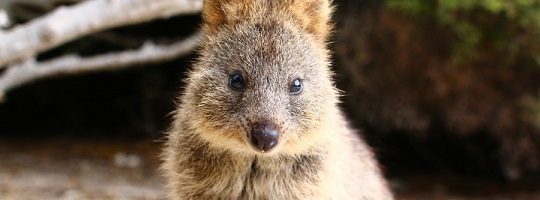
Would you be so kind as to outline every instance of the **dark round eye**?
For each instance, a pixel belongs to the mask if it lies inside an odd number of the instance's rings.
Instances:
[[[235,72],[230,76],[229,83],[230,87],[235,90],[241,90],[245,88],[245,82],[240,72]]]
[[[290,94],[295,95],[299,94],[303,91],[303,87],[302,82],[300,79],[294,79],[291,85],[290,90]]]

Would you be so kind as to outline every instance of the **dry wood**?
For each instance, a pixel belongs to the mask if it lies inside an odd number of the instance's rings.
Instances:
[[[124,69],[128,67],[146,64],[168,61],[189,53],[197,46],[200,38],[200,34],[196,34],[184,40],[170,45],[156,45],[152,43],[147,43],[139,49],[117,53],[113,53],[91,57],[83,58],[75,55],[65,56],[52,60],[40,63],[30,59],[18,65],[9,67],[0,77],[0,102],[4,99],[5,94],[10,90],[17,87],[43,78],[64,75],[78,74],[99,71]]]
[[[165,18],[181,14],[190,14],[199,12],[202,6],[202,0],[88,0],[69,7],[61,7],[49,14],[34,20],[26,24],[18,26],[5,32],[0,32],[0,69],[5,67],[9,64],[19,61],[27,60],[34,57],[37,54],[86,35],[111,28],[139,23],[149,21],[160,18]]]

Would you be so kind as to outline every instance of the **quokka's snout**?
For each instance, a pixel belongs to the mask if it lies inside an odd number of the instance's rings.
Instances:
[[[281,134],[278,128],[274,123],[266,121],[261,122],[257,122],[252,124],[248,133],[248,139],[250,143],[257,151],[263,152],[268,152],[272,150],[277,146],[280,141],[280,136]]]

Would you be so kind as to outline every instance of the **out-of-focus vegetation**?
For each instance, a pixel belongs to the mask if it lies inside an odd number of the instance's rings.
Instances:
[[[414,17],[417,21],[430,26],[434,24],[429,22],[435,21],[437,25],[447,27],[455,37],[451,38],[454,43],[454,51],[455,58],[459,60],[466,59],[483,59],[481,54],[476,53],[482,48],[492,48],[497,51],[506,53],[507,61],[511,62],[518,58],[519,55],[526,57],[535,61],[536,67],[540,66],[540,0],[436,0],[432,1],[416,0],[387,0],[388,6],[406,13]]]
[[[510,179],[528,178],[523,174],[540,173],[540,39],[540,0],[411,0],[361,1],[345,0],[338,3],[338,27],[335,42],[335,65],[339,75],[339,85],[347,94],[344,98],[344,107],[357,126],[366,130],[367,137],[380,151],[379,155],[401,168],[415,156],[426,162],[412,161],[422,167],[431,166],[437,169],[459,169],[474,174],[497,174]],[[405,158],[398,154],[407,150],[409,157]]]
[[[434,25],[450,31],[452,37],[447,38],[452,47],[451,56],[456,66],[465,62],[489,60],[499,60],[501,65],[506,66],[522,67],[534,70],[540,70],[540,0],[436,0],[432,1],[414,0],[386,0],[388,8],[410,15],[418,25],[427,28]],[[525,97],[523,108],[527,114],[527,119],[540,127],[540,97]]]
[[[436,0],[432,1],[414,0],[387,0],[387,7],[410,16],[416,21],[419,26],[427,27],[435,25],[451,32],[452,37],[448,38],[452,46],[452,56],[455,66],[468,62],[491,60],[504,61],[499,64],[505,66],[522,67],[534,70],[540,70],[540,0]],[[522,110],[525,120],[540,129],[540,99],[537,93],[523,98]]]

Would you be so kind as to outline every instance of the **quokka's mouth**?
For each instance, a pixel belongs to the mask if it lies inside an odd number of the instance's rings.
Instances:
[[[267,153],[272,151],[273,150],[274,150],[278,143],[278,141],[272,141],[268,143],[264,144],[261,144],[257,141],[250,141],[252,147],[257,151],[261,153]]]

